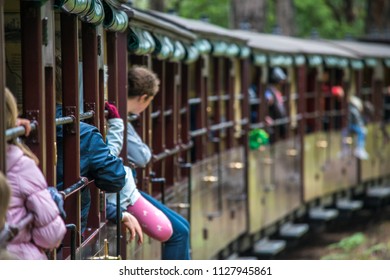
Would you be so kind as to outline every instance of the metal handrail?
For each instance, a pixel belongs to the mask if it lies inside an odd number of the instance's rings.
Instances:
[[[171,116],[173,114],[173,110],[171,109],[167,109],[169,110],[165,110],[163,113],[164,117]]]
[[[26,134],[26,130],[24,126],[19,126],[17,127],[11,128],[6,130],[6,141],[22,136],[23,136]],[[35,131],[37,129],[38,125],[38,123],[34,121],[30,123],[31,131]]]
[[[70,124],[75,122],[75,117],[73,116],[64,116],[66,117],[62,117],[56,118],[56,126],[61,125]],[[93,117],[94,115],[94,111],[87,111],[89,112],[80,113],[79,119],[81,120],[85,120]]]
[[[234,126],[234,122],[232,121],[226,121],[228,122],[223,122],[218,124],[212,125],[210,128],[211,131],[214,131],[226,129]]]
[[[193,147],[194,144],[193,141],[189,141],[188,143],[182,143],[180,147],[181,149],[181,151],[185,151],[188,150]]]
[[[130,115],[129,115],[127,120],[129,121],[127,122],[131,122],[139,119],[140,117],[140,115],[136,114],[132,114]]]
[[[205,135],[207,132],[207,128],[203,128],[195,130],[194,130],[190,132],[190,136],[193,137],[202,136],[200,135]]]
[[[154,119],[160,116],[161,115],[161,111],[159,110],[156,111],[151,113],[151,118]]]
[[[248,118],[244,118],[240,120],[239,123],[241,125],[245,125],[249,123],[249,119]]]
[[[253,123],[249,125],[250,129],[262,129],[266,127],[265,123],[263,122],[259,122],[257,123]]]
[[[200,104],[202,100],[201,98],[192,98],[188,100],[188,104],[191,105],[193,105]]]
[[[179,114],[184,114],[188,112],[186,111],[188,111],[186,107],[184,107],[179,110]]]
[[[64,200],[70,196],[74,193],[84,188],[89,182],[88,178],[84,177],[81,177],[81,178],[79,181],[63,190],[59,192],[59,193],[63,195]]]

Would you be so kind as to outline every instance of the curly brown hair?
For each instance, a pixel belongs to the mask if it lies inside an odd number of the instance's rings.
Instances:
[[[152,97],[158,93],[160,81],[156,74],[146,67],[144,66],[134,65],[129,69],[128,76],[128,97],[132,97],[141,96],[145,94],[149,97]]]

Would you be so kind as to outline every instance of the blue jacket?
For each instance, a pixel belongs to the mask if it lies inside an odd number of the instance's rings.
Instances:
[[[102,136],[96,127],[90,125],[80,121],[80,175],[94,181],[96,186],[106,192],[117,192],[121,190],[125,184],[125,178],[126,174],[121,159],[111,154],[109,149],[104,141]],[[57,127],[57,179],[58,189],[63,189],[63,128],[62,125]],[[84,188],[82,192],[81,209],[81,231],[84,232],[87,224],[87,219],[91,201],[89,188]],[[62,117],[62,107],[57,104],[56,117]]]

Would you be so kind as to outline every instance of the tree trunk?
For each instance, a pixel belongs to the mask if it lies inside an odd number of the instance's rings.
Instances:
[[[231,27],[235,29],[246,29],[255,31],[260,32],[264,32],[265,28],[266,20],[267,0],[231,0]]]
[[[276,3],[276,18],[278,26],[281,32],[281,34],[289,36],[293,36],[295,33],[295,27],[294,16],[295,12],[294,7],[293,0],[277,0]]]
[[[151,0],[149,1],[150,9],[152,10],[164,12],[165,10],[165,5],[164,0]]]
[[[390,12],[390,2],[386,0],[367,0],[367,6],[366,27],[366,31],[367,35],[375,36],[380,35],[384,36],[390,34],[390,22],[389,18]]]

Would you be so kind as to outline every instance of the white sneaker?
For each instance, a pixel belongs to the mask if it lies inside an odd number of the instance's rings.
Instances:
[[[369,156],[365,149],[360,148],[356,148],[354,151],[354,155],[358,158],[362,160],[366,160],[369,159]]]

